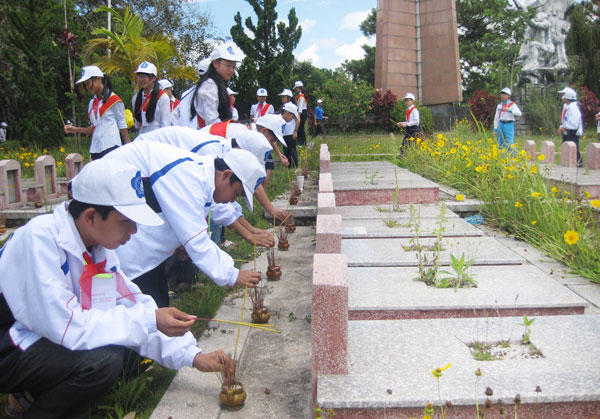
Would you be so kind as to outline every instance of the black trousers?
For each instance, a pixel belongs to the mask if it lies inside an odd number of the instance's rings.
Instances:
[[[154,300],[159,308],[168,307],[169,305],[169,289],[166,269],[167,259],[150,271],[147,272],[134,279],[133,282],[139,287],[143,294],[150,295]]]
[[[90,156],[92,160],[96,160],[101,158],[110,152],[118,148],[120,146],[113,146],[113,147],[106,149],[99,153],[90,153]]]
[[[0,354],[0,393],[30,392],[34,399],[33,404],[24,414],[24,418],[46,419],[57,418],[88,418],[92,407],[101,400],[111,388],[122,372],[126,348],[115,346],[107,346],[90,350],[71,351],[42,337],[24,352],[16,347]]]
[[[409,138],[416,138],[416,136],[420,131],[420,127],[418,126],[409,126],[405,128],[405,135],[403,139],[402,145],[402,149],[403,148],[410,144]]]
[[[294,139],[292,135],[283,136],[287,146],[284,147],[284,154],[290,163],[290,167],[298,167],[298,159],[296,147],[296,139]]]
[[[298,145],[305,145],[306,143],[306,139],[305,126],[308,114],[307,110],[306,109],[301,112],[300,121],[300,125],[297,132],[297,141]]]
[[[582,161],[579,149],[579,142],[580,136],[577,135],[577,130],[567,130],[563,135],[563,142],[570,141],[575,143],[576,144],[577,156],[577,164],[581,167],[583,162]]]

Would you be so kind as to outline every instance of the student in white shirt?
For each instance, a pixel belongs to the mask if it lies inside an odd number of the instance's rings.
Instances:
[[[138,67],[136,71],[136,79],[141,89],[132,97],[132,105],[135,122],[135,127],[140,134],[171,125],[171,119],[170,100],[165,91],[161,89],[157,79],[157,70],[154,64],[144,61]]]
[[[253,194],[265,178],[264,168],[249,151],[232,149],[221,160],[208,156],[201,156],[170,145],[147,141],[139,142],[135,141],[111,153],[110,158],[130,164],[141,171],[147,201],[165,222],[161,227],[140,227],[136,235],[117,251],[124,271],[145,293],[152,296],[159,307],[168,306],[168,285],[163,275],[164,263],[179,246],[183,245],[192,262],[218,285],[254,286],[260,279],[260,273],[235,269],[233,259],[209,239],[207,219],[212,204],[232,202],[243,195],[247,206],[252,211]]]
[[[406,120],[403,122],[398,122],[397,126],[405,128],[405,134],[402,145],[402,149],[408,145],[408,138],[415,138],[420,131],[420,117],[418,109],[414,106],[415,98],[414,94],[410,93],[406,93],[403,99],[406,107],[405,116]]]
[[[77,127],[70,125],[65,125],[64,130],[67,135],[73,133],[80,133],[91,137],[90,154],[92,160],[99,159],[122,144],[130,142],[125,119],[125,108],[123,102],[119,96],[112,92],[112,80],[96,66],[87,66],[82,68],[82,76],[76,83],[83,83],[86,90],[93,94],[88,106],[88,115],[91,125],[87,127]]]
[[[297,132],[298,136],[298,145],[304,145],[306,141],[305,125],[307,120],[308,114],[308,101],[304,93],[304,87],[303,82],[298,80],[294,85],[294,90],[296,93],[295,100],[300,116],[299,128]]]
[[[563,136],[563,142],[568,141],[574,142],[576,144],[577,152],[577,163],[578,167],[583,167],[583,162],[579,150],[579,140],[583,133],[583,123],[582,114],[577,103],[577,94],[575,90],[566,86],[565,88],[558,93],[562,94],[561,100],[563,103],[563,110],[561,116],[561,124],[558,130],[558,134]]]
[[[173,86],[171,82],[167,79],[163,79],[158,82],[162,90],[163,89],[168,96],[170,101],[171,121],[170,125],[173,126],[178,125],[177,122],[179,118],[179,108],[180,100],[176,98],[173,92]]]
[[[266,102],[268,94],[266,89],[262,88],[259,88],[256,93],[258,102],[252,105],[250,111],[250,115],[254,123],[255,121],[261,117],[269,114],[273,114],[274,110],[273,106]]]
[[[230,99],[232,116],[231,120],[235,122],[239,121],[239,115],[237,110],[235,107],[236,96],[237,96],[239,92],[234,91],[228,87],[227,90]]]
[[[106,395],[124,369],[124,360],[132,350],[171,369],[192,366],[202,371],[219,371],[228,357],[221,351],[203,354],[189,330],[195,319],[173,307],[159,309],[151,298],[141,293],[122,270],[114,249],[126,242],[136,233],[136,224],[156,226],[163,222],[146,204],[139,170],[122,162],[104,158],[87,164],[72,182],[73,201],[57,206],[53,213],[36,217],[17,230],[0,251],[0,376],[0,393],[10,393],[6,412],[15,417],[40,418],[87,418],[93,405]]]
[[[494,121],[494,130],[497,134],[498,147],[503,148],[511,149],[514,145],[515,129],[515,120],[523,114],[516,103],[511,100],[512,90],[507,87],[500,91],[501,98],[501,102],[496,109]]]
[[[189,97],[181,106],[186,106],[185,115],[183,111],[178,124],[199,129],[216,122],[225,121],[232,119],[231,105],[227,89],[226,83],[235,73],[237,63],[243,61],[232,44],[225,44],[216,48],[211,54],[208,70],[200,78],[193,91]]]
[[[284,139],[286,146],[284,146],[284,154],[290,163],[291,167],[298,167],[298,158],[296,148],[296,142],[298,135],[298,131],[300,123],[300,119],[297,106],[292,101],[293,97],[292,92],[288,89],[284,89],[279,95],[283,106],[282,107],[281,112],[282,116],[286,122],[283,133]]]

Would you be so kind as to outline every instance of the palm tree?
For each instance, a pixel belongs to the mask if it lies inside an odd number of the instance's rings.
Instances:
[[[122,74],[129,78],[134,86],[136,85],[135,71],[141,61],[148,61],[154,63],[159,71],[159,77],[163,76],[167,75],[171,78],[187,78],[194,81],[196,77],[195,70],[182,64],[170,39],[161,34],[154,34],[149,37],[142,37],[144,26],[142,17],[132,13],[128,7],[122,16],[112,8],[103,6],[95,10],[95,12],[110,12],[116,24],[116,31],[112,32],[104,28],[95,29],[91,34],[101,36],[88,40],[83,48],[83,56],[85,60],[91,60],[107,74],[112,77],[117,74]],[[110,55],[93,55],[101,52],[105,54],[108,50],[112,51]]]

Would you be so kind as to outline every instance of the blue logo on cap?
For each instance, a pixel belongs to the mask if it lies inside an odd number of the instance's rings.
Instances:
[[[148,67],[148,62],[144,61],[145,62],[142,62],[140,66],[141,68],[145,68]]]
[[[141,171],[137,171],[135,175],[131,180],[131,185],[132,187],[135,191],[138,198],[144,198],[144,193],[141,175]]]
[[[234,55],[234,51],[232,47],[233,46],[229,46],[228,45],[227,50],[230,54]]]
[[[264,158],[264,162],[266,162],[270,156],[271,154],[271,150],[270,150],[266,152]]]
[[[83,68],[82,71],[81,76],[84,77],[85,75],[85,71]]]
[[[254,188],[254,191],[256,191],[256,190],[261,183],[265,180],[265,179],[264,175],[263,177],[259,177],[257,180],[257,182]]]

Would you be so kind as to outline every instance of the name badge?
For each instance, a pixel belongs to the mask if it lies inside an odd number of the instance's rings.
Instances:
[[[111,273],[104,273],[93,276],[92,281],[92,288],[91,307],[95,309],[106,310],[116,306],[116,286],[117,282],[115,272]]]

